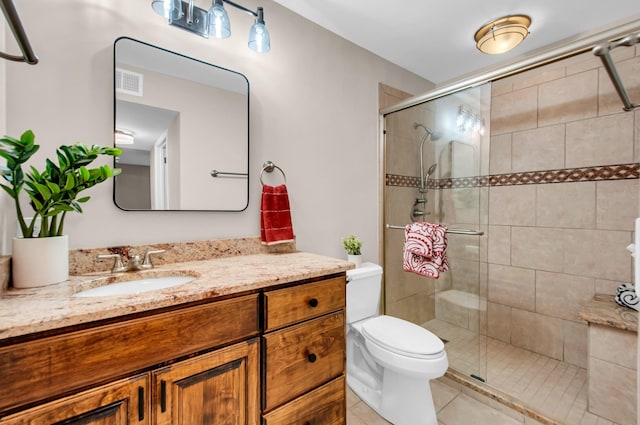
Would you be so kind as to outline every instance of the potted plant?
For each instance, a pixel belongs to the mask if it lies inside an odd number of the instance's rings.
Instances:
[[[14,287],[21,288],[47,285],[63,281],[68,278],[68,236],[64,234],[64,221],[68,212],[82,212],[81,204],[89,200],[90,196],[78,197],[81,192],[120,173],[120,169],[112,169],[108,164],[93,168],[87,167],[101,155],[117,156],[121,154],[121,150],[116,148],[95,146],[88,147],[84,144],[66,145],[60,146],[56,151],[57,163],[47,158],[45,168],[40,172],[32,165],[28,171],[23,170],[23,166],[38,150],[40,146],[35,143],[35,135],[31,130],[27,130],[17,139],[7,136],[0,138],[0,156],[6,160],[6,166],[0,166],[0,174],[7,183],[0,185],[14,201],[17,219],[22,235],[13,239],[12,262],[12,279]],[[27,213],[23,212],[20,199],[23,191],[27,194],[31,211]]]
[[[361,264],[361,249],[362,243],[355,235],[350,235],[342,240],[343,247],[347,253],[348,261],[353,262],[358,268]]]

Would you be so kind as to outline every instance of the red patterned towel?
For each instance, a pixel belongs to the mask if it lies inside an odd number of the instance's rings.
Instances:
[[[446,235],[447,228],[441,225],[424,222],[418,222],[407,225],[405,228],[404,251],[403,256],[403,271],[412,272],[425,276],[438,279],[441,272],[449,271],[446,255],[447,240]]]
[[[290,212],[290,205],[286,185],[274,186],[263,185],[261,203],[260,223],[261,239],[263,245],[270,245],[289,242],[294,242],[294,237]]]

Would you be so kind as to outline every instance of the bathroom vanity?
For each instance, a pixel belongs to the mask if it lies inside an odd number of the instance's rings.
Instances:
[[[153,272],[187,271],[198,276],[193,282],[167,289],[114,297],[78,298],[72,295],[94,278],[89,276],[76,276],[67,282],[47,288],[5,292],[0,295],[0,424],[194,424],[345,424],[345,337],[344,333],[345,271],[353,266],[345,261],[304,253],[250,255],[168,265]]]

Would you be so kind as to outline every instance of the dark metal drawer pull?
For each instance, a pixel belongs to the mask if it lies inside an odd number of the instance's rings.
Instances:
[[[312,353],[307,356],[308,360],[310,363],[314,363],[317,359],[317,356],[314,354]]]
[[[313,299],[309,300],[309,305],[313,308],[317,307],[319,303],[319,301],[315,298],[311,298]]]
[[[144,391],[144,387],[140,386],[138,388],[138,421],[144,421],[145,404]]]
[[[167,384],[165,380],[161,380],[161,411],[162,413],[166,412],[167,405],[166,402],[167,391],[166,384]]]

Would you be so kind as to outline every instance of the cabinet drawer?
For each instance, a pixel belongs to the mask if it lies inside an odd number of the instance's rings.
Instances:
[[[342,374],[345,360],[344,317],[343,310],[318,318],[265,335],[263,347],[265,354],[265,365],[264,369],[265,389],[263,396],[263,405],[266,412]]]
[[[342,425],[346,423],[345,393],[345,378],[342,376],[264,415],[264,425],[304,425],[308,424],[319,425]]]
[[[269,292],[265,292],[265,331],[269,331],[333,311],[344,308],[345,302],[346,278],[343,276],[325,280]]]

